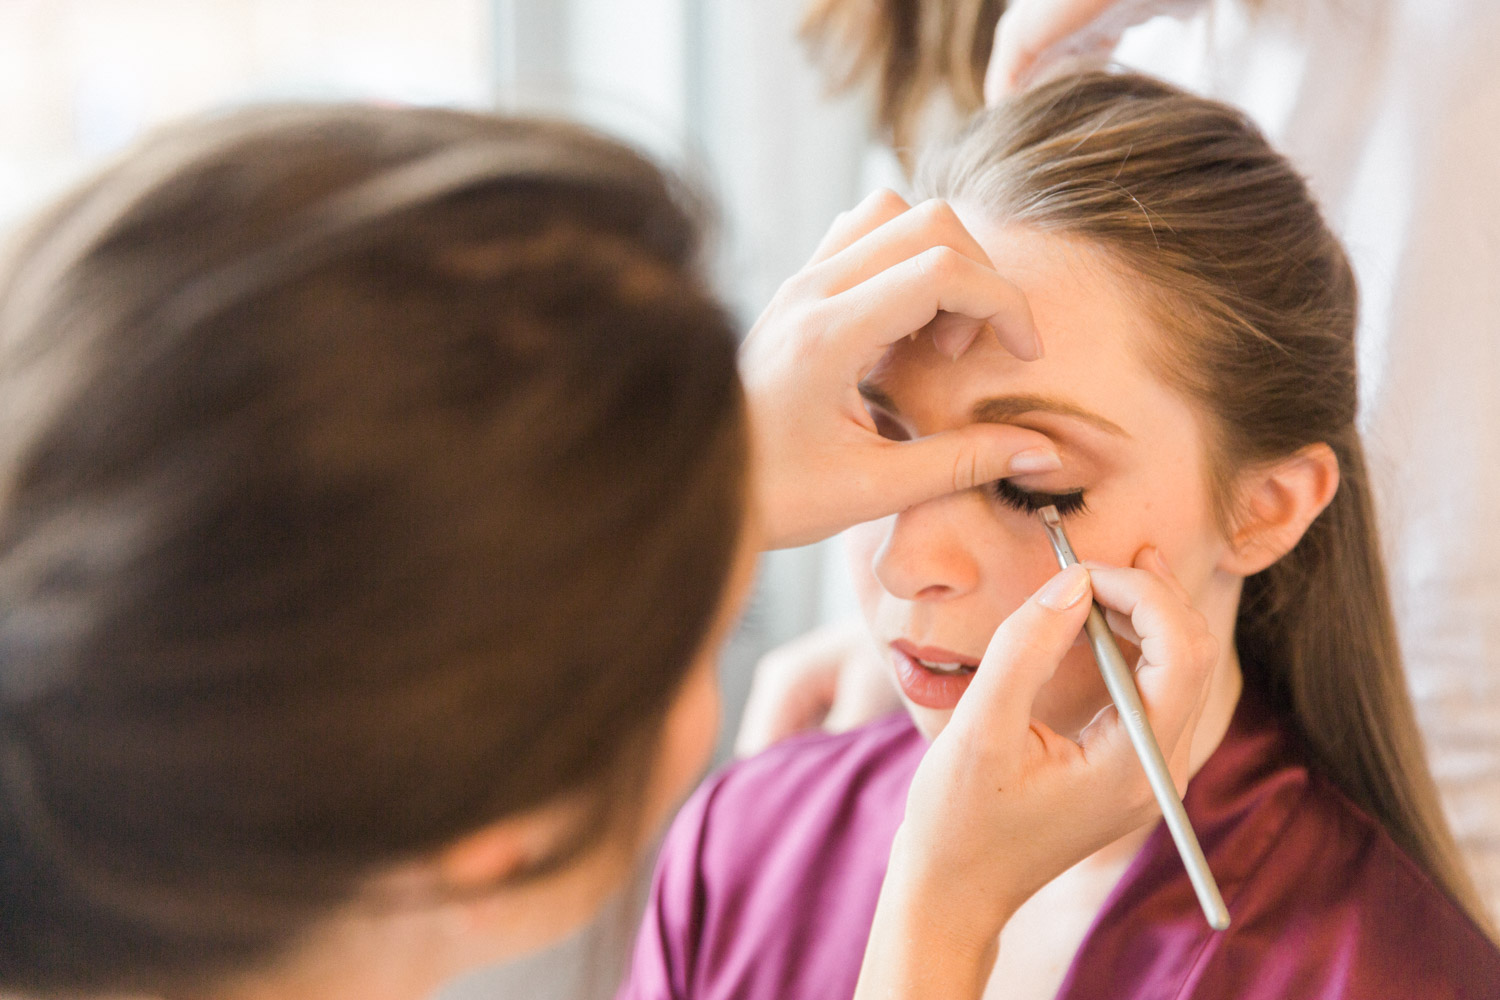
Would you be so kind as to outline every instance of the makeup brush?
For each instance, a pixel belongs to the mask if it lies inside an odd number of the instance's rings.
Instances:
[[[1230,922],[1229,914],[1177,792],[1160,748],[1148,723],[1132,671],[1112,635],[1100,606],[1095,602],[1089,611],[1085,631],[1109,693],[1145,772],[1166,824],[1209,925],[1218,931],[1227,929]],[[1039,513],[1059,563],[1064,569],[1079,562],[1064,532],[1060,516],[1055,506],[1049,505],[1040,509]]]

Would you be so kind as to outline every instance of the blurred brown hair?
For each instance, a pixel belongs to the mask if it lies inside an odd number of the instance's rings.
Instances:
[[[1341,477],[1336,495],[1291,553],[1245,582],[1235,633],[1247,684],[1261,691],[1304,738],[1316,767],[1386,828],[1396,842],[1483,926],[1489,925],[1442,813],[1406,688],[1356,418],[1356,285],[1348,260],[1299,176],[1241,112],[1139,75],[1094,73],[1043,85],[981,115],[955,144],[926,163],[919,182],[924,194],[972,204],[994,219],[1078,239],[1104,250],[1128,279],[1165,334],[1143,348],[1152,367],[1210,417],[1208,456],[1226,535],[1239,518],[1234,473],[1324,441],[1337,455]]]
[[[570,797],[593,805],[553,868],[602,838],[628,830],[665,712],[715,619],[741,528],[746,448],[734,329],[699,275],[700,205],[682,186],[633,151],[572,126],[440,110],[293,107],[246,111],[164,132],[64,200],[23,236],[0,280],[0,401],[8,410],[0,456],[0,991],[173,993],[273,956],[385,868],[439,849],[491,822]]]
[[[998,21],[1005,8],[1006,0],[812,0],[804,16],[800,33],[839,90],[872,81],[876,97],[876,125],[882,138],[895,149],[903,164],[910,170],[919,120],[938,94],[946,92],[964,117],[983,106],[983,84]]]

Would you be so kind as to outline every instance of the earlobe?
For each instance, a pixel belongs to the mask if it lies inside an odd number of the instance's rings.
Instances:
[[[1272,565],[1294,547],[1314,520],[1333,499],[1339,484],[1338,458],[1326,443],[1319,442],[1305,447],[1288,457],[1243,474],[1238,485],[1239,505],[1237,522],[1230,547],[1220,568],[1241,576],[1249,576]]]
[[[529,816],[495,823],[469,834],[441,851],[437,859],[438,873],[443,885],[460,890],[499,883],[525,865],[528,857],[536,851],[535,843],[541,836],[540,824]]]

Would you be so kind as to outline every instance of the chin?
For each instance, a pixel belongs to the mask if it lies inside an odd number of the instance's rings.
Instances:
[[[1048,706],[1040,705],[1034,706],[1034,717],[1059,735],[1076,742],[1084,729],[1109,702],[1108,696],[1092,698],[1086,705],[1065,713],[1048,711]],[[948,725],[954,709],[935,709],[917,705],[903,695],[902,700],[904,707],[921,735],[931,743]]]
[[[946,727],[953,713],[953,709],[934,709],[916,705],[903,696],[903,703],[914,724],[923,737],[930,742]]]

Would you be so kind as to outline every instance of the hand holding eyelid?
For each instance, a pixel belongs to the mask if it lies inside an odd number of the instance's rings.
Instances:
[[[831,304],[849,293],[907,281],[914,287],[895,304],[927,311],[915,321],[891,321],[889,314],[876,317],[886,321],[871,329],[894,326],[903,328],[879,341],[882,349],[899,338],[927,328],[947,357],[957,357],[979,333],[986,331],[1022,360],[1042,357],[1042,346],[1028,302],[1021,290],[994,270],[992,261],[949,204],[936,198],[913,206],[890,190],[877,190],[852,210],[837,217],[804,271],[793,280],[814,285]]]
[[[1118,711],[1120,719],[1141,762],[1154,795],[1162,810],[1164,821],[1183,861],[1201,907],[1210,926],[1217,930],[1226,930],[1230,923],[1229,913],[1182,804],[1162,752],[1150,727],[1132,671],[1115,641],[1099,604],[1095,602],[1088,615],[1085,630],[1110,696]],[[1047,506],[1039,512],[1058,561],[1064,569],[1079,562],[1063,529],[1060,515],[1055,507]]]
[[[808,268],[782,286],[741,347],[740,364],[753,437],[757,513],[769,548],[805,544],[936,497],[973,488],[1002,476],[1034,471],[1050,455],[1055,468],[1056,448],[1044,434],[1014,426],[975,424],[899,443],[882,438],[866,410],[857,386],[896,342],[942,318],[942,347],[957,352],[987,328],[1019,358],[1040,356],[1040,346],[1025,292],[996,271],[949,206],[935,201],[911,209],[891,195],[871,200],[839,220]]]

